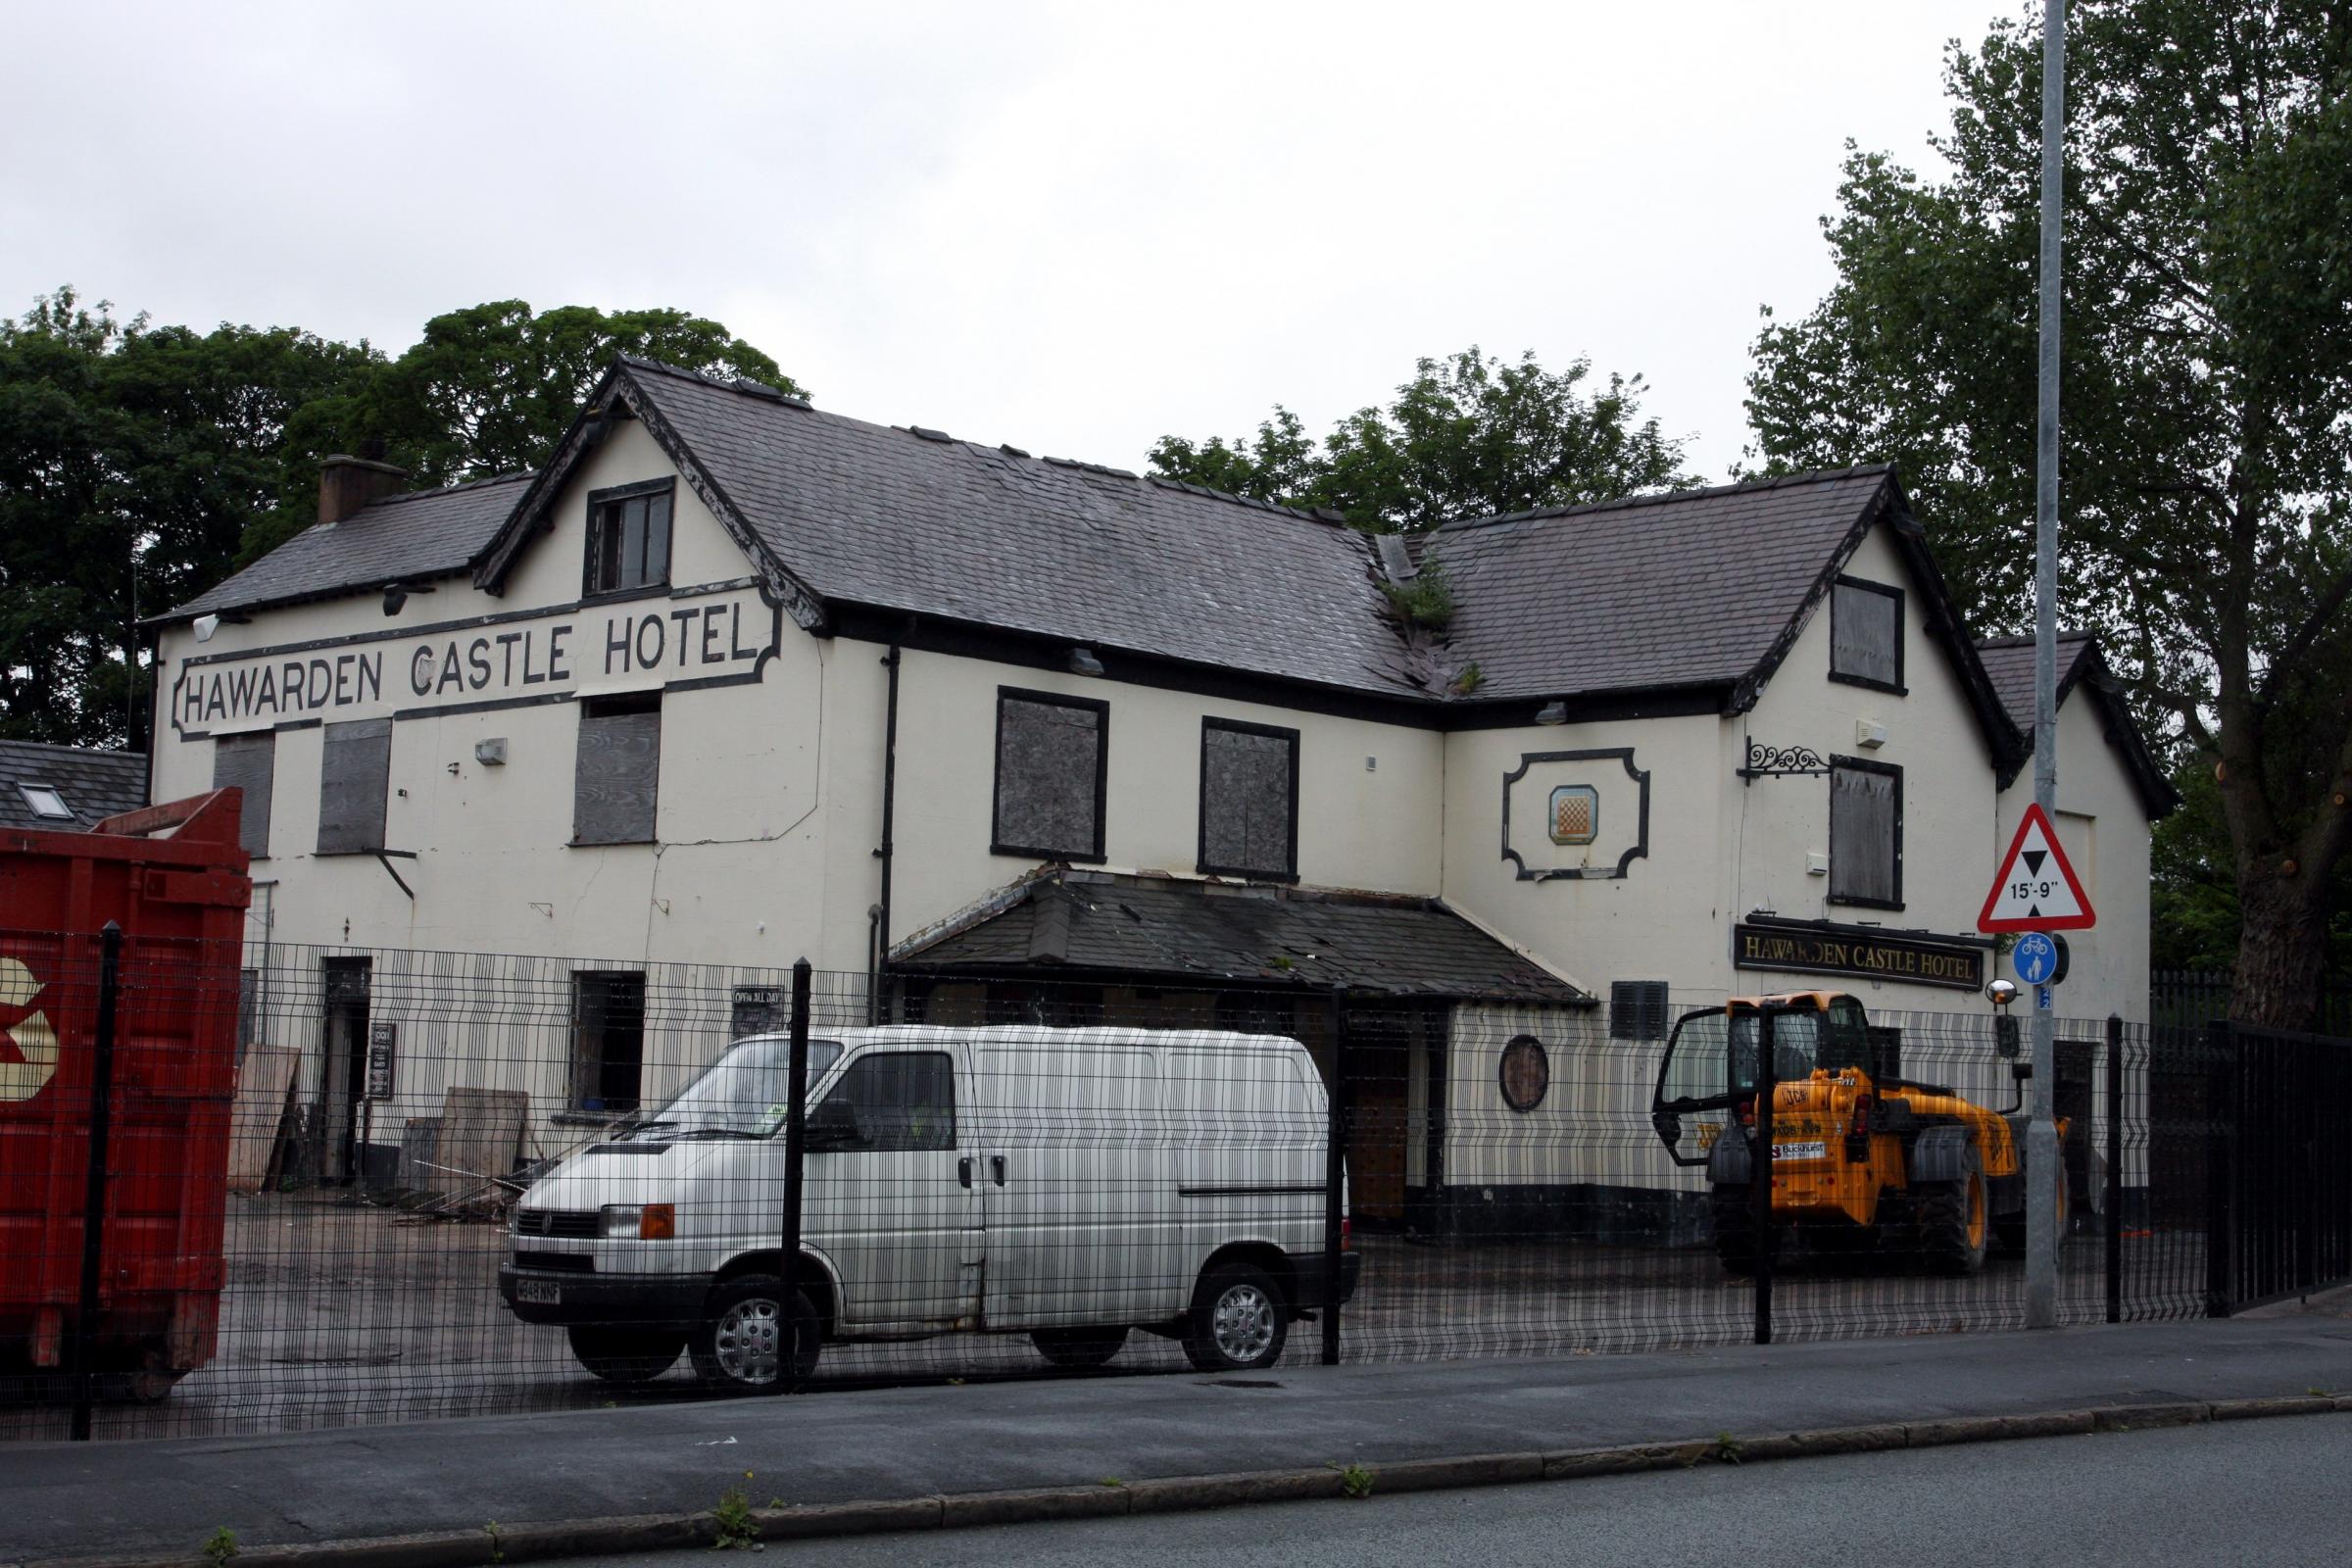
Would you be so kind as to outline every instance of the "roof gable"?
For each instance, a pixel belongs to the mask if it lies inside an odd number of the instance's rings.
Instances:
[[[797,619],[813,630],[839,606],[965,624],[1302,683],[1402,698],[1421,697],[1379,591],[1371,539],[1336,521],[1113,469],[951,439],[941,432],[878,425],[812,409],[801,400],[631,360],[614,367],[605,396],[642,419],[709,508],[776,580]],[[494,592],[595,436],[595,411],[584,416],[483,559],[475,580]]]
[[[2099,708],[2107,740],[2117,750],[2151,820],[2165,816],[2181,804],[2181,799],[2157,762],[2093,633],[2062,629],[2056,636],[2056,705],[2061,710],[2078,687],[2086,687]],[[2036,706],[2035,680],[2036,639],[2029,636],[1986,640],[1979,645],[1982,659],[2001,702],[2031,748]],[[2017,775],[2011,771],[1998,781],[2005,790]]]
[[[1949,594],[1890,467],[1875,466],[1446,525],[1421,548],[1419,559],[1445,566],[1458,607],[1449,633],[1454,653],[1479,664],[1481,699],[1508,701],[1679,688],[1715,689],[1723,711],[1745,711],[1771,679],[1872,527],[1888,525],[1927,618],[1923,623],[1944,653],[1997,762],[2007,766],[2023,746],[1961,627]]]

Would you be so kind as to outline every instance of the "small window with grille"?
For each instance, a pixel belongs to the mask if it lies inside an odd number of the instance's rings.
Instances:
[[[1661,1041],[1667,1036],[1668,983],[1664,981],[1616,981],[1610,986],[1609,1032],[1613,1039],[1636,1041]]]

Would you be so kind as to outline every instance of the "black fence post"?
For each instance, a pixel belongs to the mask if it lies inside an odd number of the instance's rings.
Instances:
[[[1754,1344],[1772,1344],[1775,1246],[1772,1218],[1774,1155],[1774,1126],[1773,1102],[1777,1088],[1773,1013],[1766,1008],[1758,1013],[1758,1061],[1751,1188],[1752,1221],[1755,1239],[1754,1273]]]
[[[103,929],[91,1081],[81,1239],[82,1247],[72,1367],[74,1397],[70,1435],[74,1442],[90,1441],[95,1397],[95,1343],[98,1318],[108,1169],[122,931],[119,923],[110,920]]]
[[[1347,1104],[1345,1063],[1345,1004],[1337,990],[1331,996],[1329,1015],[1331,1077],[1327,1099],[1327,1125],[1321,1334],[1321,1364],[1336,1365],[1340,1362],[1343,1232],[1347,1219],[1343,1199],[1346,1176]]]
[[[2122,1054],[2126,1027],[2120,1015],[2111,1013],[2107,1023],[2107,1050],[2105,1069],[2106,1131],[2105,1228],[2106,1321],[2112,1325],[2122,1322],[2123,1281],[2122,1277],[2123,1110],[2124,1106]]]
[[[2227,1020],[2211,1020],[2205,1028],[2206,1080],[2207,1201],[2206,1207],[2207,1313],[2209,1317],[2229,1317],[2233,1309],[2233,1248],[2237,1218],[2236,1146],[2241,1100],[2234,1040]]]
[[[798,1342],[802,1325],[796,1302],[803,1221],[807,1083],[810,1010],[811,963],[804,956],[793,967],[789,1036],[786,1151],[778,1311],[787,1330],[779,1337],[779,1357],[774,1392],[781,1395],[792,1391],[801,1357]]]

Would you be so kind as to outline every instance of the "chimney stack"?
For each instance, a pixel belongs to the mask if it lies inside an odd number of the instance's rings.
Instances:
[[[321,459],[318,517],[318,522],[340,522],[376,501],[404,490],[409,476],[406,470],[385,463],[338,453]]]

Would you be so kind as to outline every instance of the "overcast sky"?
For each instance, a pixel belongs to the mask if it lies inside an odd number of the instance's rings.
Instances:
[[[1740,398],[1759,304],[1801,313],[1831,276],[1817,220],[1832,209],[1844,138],[1922,164],[1945,114],[1938,86],[1943,40],[1978,40],[2008,0],[1499,5],[927,5],[255,4],[11,4],[0,17],[0,311],[64,282],[168,322],[292,324],[399,351],[433,314],[485,300],[681,307],[719,318],[841,413],[1133,466],[1159,433],[1245,433],[1280,399],[1317,431],[1404,379],[1415,358],[1468,346],[1647,375],[1654,412],[1711,478],[1738,463],[1745,433]]]

